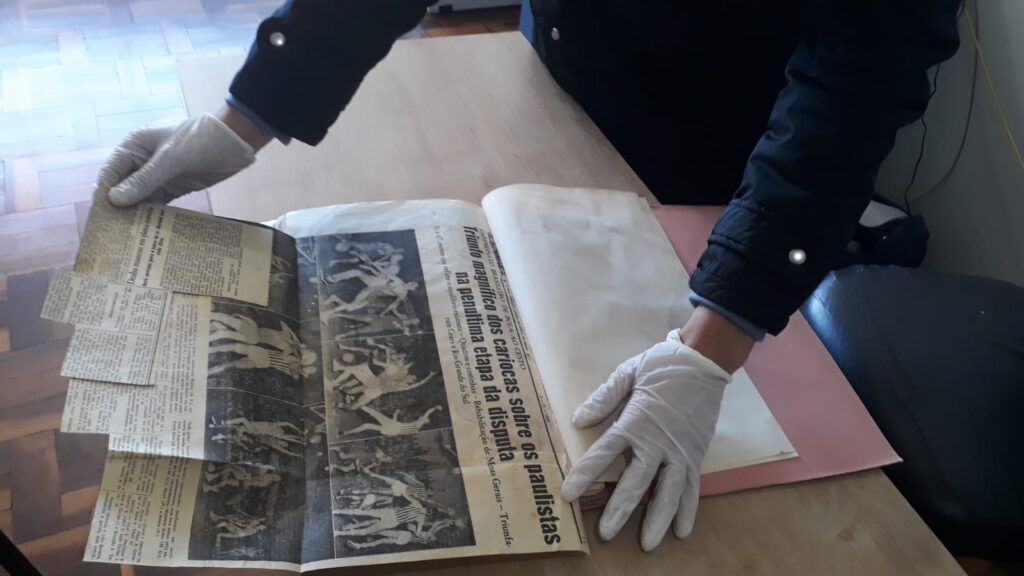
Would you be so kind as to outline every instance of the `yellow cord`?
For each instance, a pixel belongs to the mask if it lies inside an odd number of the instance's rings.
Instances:
[[[978,54],[984,76],[989,87],[996,110],[1002,122],[1011,147],[1017,159],[1019,166],[1024,170],[1024,158],[1015,140],[1008,120],[1002,108],[983,52],[978,38],[976,32],[970,9],[963,11],[967,18],[969,30],[976,50]]]

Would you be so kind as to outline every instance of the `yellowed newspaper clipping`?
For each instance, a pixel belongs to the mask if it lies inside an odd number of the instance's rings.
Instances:
[[[164,289],[177,292],[231,298],[259,305],[267,305],[272,231],[265,228],[158,204],[143,204],[130,208],[118,208],[111,205],[104,194],[95,195],[73,271],[91,278],[127,285]]]

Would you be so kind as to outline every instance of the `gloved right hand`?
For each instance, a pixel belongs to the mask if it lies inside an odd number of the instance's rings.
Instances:
[[[587,451],[564,479],[561,493],[567,502],[578,499],[622,453],[631,453],[632,457],[606,505],[598,526],[600,538],[609,540],[619,532],[647,491],[655,477],[659,477],[653,500],[648,505],[641,532],[641,546],[646,552],[656,548],[672,523],[676,537],[686,538],[693,528],[698,505],[701,465],[715,431],[725,387],[731,380],[730,374],[696,350],[683,343],[678,330],[672,330],[664,341],[622,364],[577,409],[572,418],[572,426],[583,429],[594,425],[613,415],[619,407],[624,407],[618,418]]]
[[[215,116],[206,113],[189,119],[175,128],[149,128],[134,131],[118,145],[100,172],[97,185],[101,192],[106,192],[111,203],[117,206],[129,206],[143,201],[165,203],[188,193],[207,188],[237,173],[256,161],[254,148]]]

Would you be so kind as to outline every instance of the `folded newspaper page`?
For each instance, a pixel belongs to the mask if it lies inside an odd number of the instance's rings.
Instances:
[[[483,555],[587,550],[579,509],[557,496],[566,470],[565,452],[485,220],[479,213],[435,226],[421,219],[416,227],[297,238],[267,230],[266,267],[258,274],[248,270],[250,247],[238,235],[210,233],[217,225],[167,229],[168,212],[140,208],[130,218],[115,211],[89,219],[106,227],[106,237],[127,234],[116,225],[133,227],[124,245],[162,246],[145,227],[154,219],[189,252],[214,241],[241,248],[235,263],[221,257],[220,274],[245,280],[170,281],[193,276],[184,269],[210,263],[175,264],[139,283],[133,258],[117,260],[94,250],[73,273],[57,277],[46,305],[48,316],[77,326],[66,369],[73,373],[61,430],[110,434],[110,449],[86,552],[88,561],[164,566],[254,567],[300,570]],[[187,239],[190,234],[205,235],[201,243]]]

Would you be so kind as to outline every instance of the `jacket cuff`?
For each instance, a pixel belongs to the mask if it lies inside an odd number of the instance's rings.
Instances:
[[[690,286],[693,291],[709,296],[719,305],[754,324],[763,327],[770,334],[777,335],[785,328],[789,317],[802,303],[813,289],[806,291],[796,289],[773,271],[744,258],[734,251],[719,245],[709,245],[701,257],[697,268],[691,278]]]
[[[268,124],[278,131],[310,145],[318,144],[348,104],[368,72],[387,55],[395,41],[418,23],[433,0],[290,0],[260,24],[246,62],[235,76],[230,87],[230,93]]]
[[[738,315],[710,300],[692,291],[688,300],[695,306],[702,306],[711,309],[731,322],[758,342],[764,341],[766,331]]]
[[[245,103],[247,108],[278,131],[311,145],[317,145],[324,137],[329,127],[337,117],[341,107],[328,103],[329,84],[349,82],[348,93],[353,93],[362,76],[355,77],[351,71],[339,68],[333,83],[323,78],[325,71],[317,69],[317,45],[306,35],[293,30],[289,20],[280,16],[271,16],[260,24],[247,60],[232,81],[229,91],[234,98]],[[277,43],[270,42],[272,34],[278,39]]]
[[[250,108],[236,98],[232,94],[228,94],[225,100],[228,105],[237,111],[260,128],[260,129],[269,134],[286,145],[291,142],[291,137],[286,135],[272,127]]]
[[[720,217],[691,278],[690,289],[775,336],[782,331],[791,316],[814,290],[837,260],[846,246],[832,241],[821,227],[808,227],[798,211],[779,212],[767,209],[750,200],[734,199]],[[838,231],[834,236],[845,237],[845,231]]]

